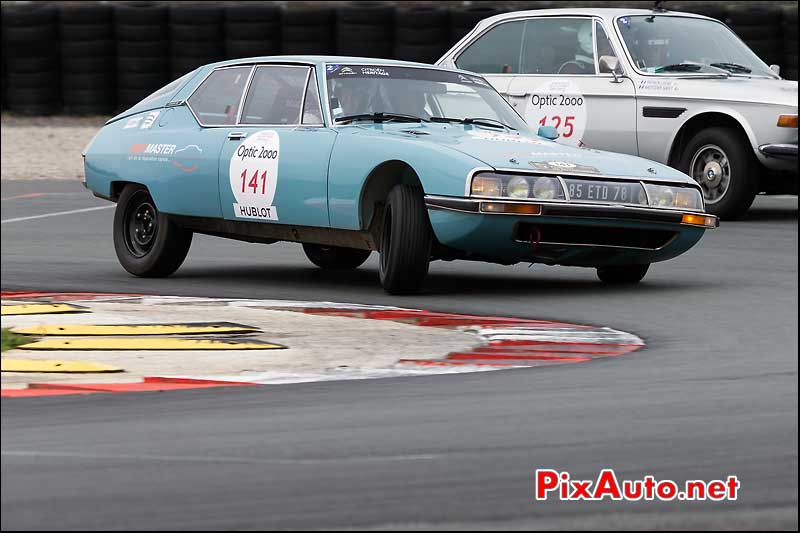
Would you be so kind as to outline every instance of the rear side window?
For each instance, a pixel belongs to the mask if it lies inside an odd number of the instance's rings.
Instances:
[[[301,108],[309,71],[309,67],[277,66],[259,66],[256,70],[249,88],[241,119],[241,124],[290,125],[301,124]]]
[[[251,68],[250,66],[239,67],[219,69],[212,72],[203,82],[189,99],[188,103],[202,125],[209,126],[235,125],[238,110]]]
[[[524,21],[515,21],[496,26],[482,35],[463,52],[459,55],[456,61],[458,68],[484,74],[515,73],[520,72],[520,61]]]

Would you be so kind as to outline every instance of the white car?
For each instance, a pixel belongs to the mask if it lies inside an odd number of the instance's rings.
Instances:
[[[676,167],[694,178],[702,186],[708,211],[727,219],[744,216],[757,193],[797,193],[798,82],[780,79],[778,66],[767,66],[724,23],[699,15],[658,10],[604,9],[576,8],[511,12],[484,19],[439,60],[436,64],[480,73],[506,97],[529,124],[554,126],[560,135],[558,142],[637,155]]]

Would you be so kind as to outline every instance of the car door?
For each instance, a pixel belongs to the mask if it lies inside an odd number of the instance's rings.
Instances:
[[[336,133],[324,126],[318,83],[314,67],[304,65],[265,64],[254,67],[236,124],[227,128],[219,159],[219,192],[223,217],[231,220],[311,226],[328,227],[327,176],[329,159]]]
[[[560,135],[558,142],[575,146],[583,146],[632,154],[637,154],[635,88],[633,82],[619,71],[613,74],[606,65],[613,64],[618,57],[601,20],[588,17],[537,17],[526,19],[523,31],[523,41],[518,75],[513,78],[507,90],[512,104],[533,128],[546,125],[555,127]],[[605,57],[605,61],[599,62],[600,57]]]

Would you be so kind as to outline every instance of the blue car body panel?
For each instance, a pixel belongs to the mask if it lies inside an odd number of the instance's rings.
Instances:
[[[565,146],[527,132],[516,133],[477,125],[429,123],[358,123],[332,126],[326,112],[325,68],[327,62],[408,65],[404,62],[351,58],[297,57],[268,57],[229,61],[203,66],[175,83],[174,87],[153,96],[110,120],[87,148],[85,155],[86,186],[100,196],[114,199],[117,183],[139,183],[148,188],[160,212],[181,216],[357,231],[367,230],[374,215],[374,200],[364,196],[372,180],[382,180],[381,168],[404,168],[404,180],[418,181],[427,196],[469,198],[469,179],[475,171],[531,172],[540,165],[555,161],[576,166],[583,175],[697,187],[691,178],[667,166],[631,156]],[[222,66],[258,63],[296,63],[313,67],[323,107],[324,125],[275,127],[241,125],[203,128],[185,102],[211,71]],[[554,252],[551,259],[531,258],[531,245],[510,237],[517,224],[531,221],[530,216],[502,215],[429,208],[431,226],[439,243],[477,257],[507,262],[528,260],[579,265],[624,264],[660,261],[679,255],[693,246],[703,234],[703,228],[670,223],[677,236],[661,249],[647,251],[631,249],[611,251],[591,248]],[[275,147],[274,195],[268,216],[259,218],[247,215],[250,206],[241,198],[269,184],[266,176],[246,167],[244,157],[237,163],[237,152],[257,141],[265,154]],[[641,229],[666,227],[663,222],[644,222],[631,219],[539,217],[537,222]],[[229,139],[229,135],[243,132],[244,139]]]

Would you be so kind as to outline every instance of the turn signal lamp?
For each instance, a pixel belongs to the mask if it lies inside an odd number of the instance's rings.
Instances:
[[[694,214],[684,214],[682,217],[682,223],[690,225],[701,226],[712,228],[716,228],[718,224],[717,218],[713,216]]]
[[[541,213],[541,206],[537,204],[521,203],[480,202],[480,212],[491,213],[518,214],[521,215],[537,215]]]
[[[798,114],[788,114],[786,115],[779,115],[777,123],[777,127],[794,128],[798,128]]]

